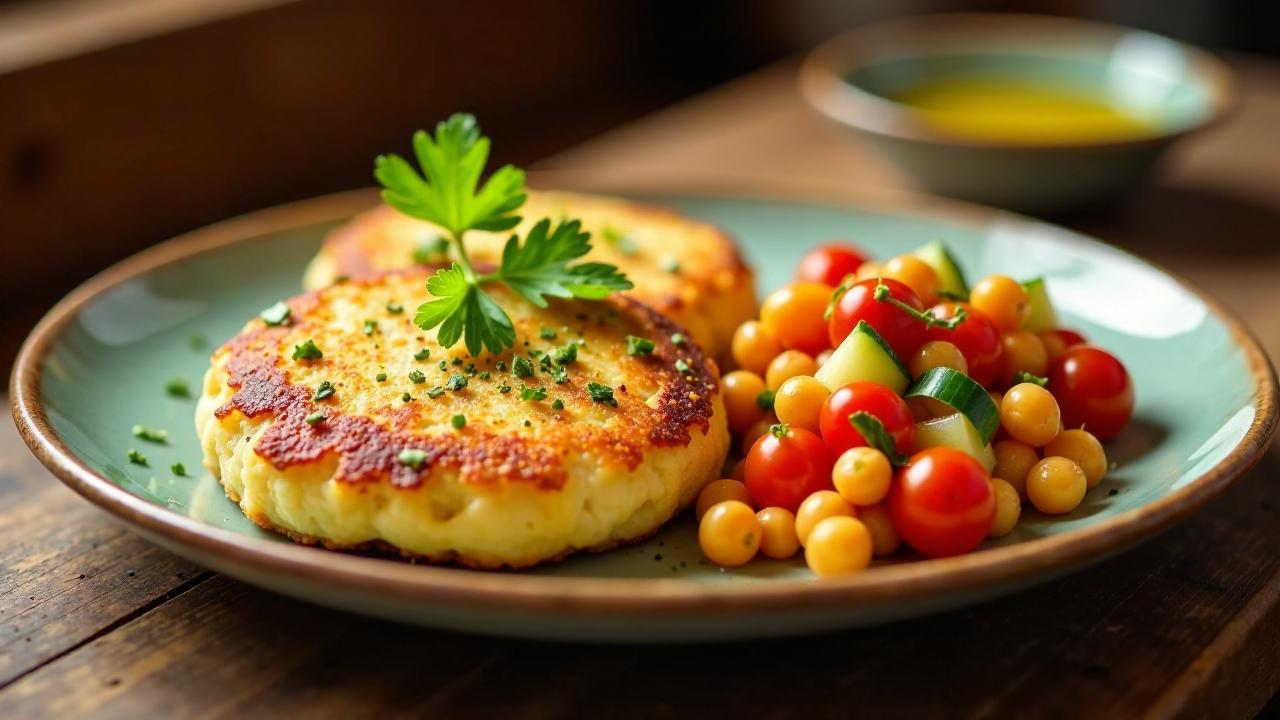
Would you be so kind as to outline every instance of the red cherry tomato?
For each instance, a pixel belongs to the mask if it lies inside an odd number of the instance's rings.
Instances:
[[[1067,429],[1083,427],[1099,439],[1111,438],[1121,432],[1131,419],[1134,405],[1134,387],[1126,368],[1117,358],[1100,348],[1089,345],[1077,345],[1066,350],[1051,363],[1048,387],[1059,404],[1063,424]]]
[[[1045,333],[1057,336],[1062,341],[1065,348],[1069,348],[1078,345],[1084,344],[1088,341],[1079,333],[1069,329],[1058,328]]]
[[[969,316],[953,329],[935,326],[928,329],[928,339],[946,341],[956,345],[966,360],[969,376],[981,385],[987,386],[995,379],[1000,370],[1003,351],[999,330],[987,316],[967,303],[947,302],[932,306],[930,313],[941,319],[949,319],[955,316],[958,309],[963,307]]]
[[[989,532],[996,508],[996,501],[989,477],[981,464],[969,454],[948,447],[934,447],[916,454],[905,467],[900,469],[888,497],[889,511],[893,524],[904,541],[917,551],[928,557],[941,557],[967,553],[977,548]]]
[[[745,460],[745,483],[756,507],[783,507],[794,512],[805,498],[817,491],[832,488],[831,473],[835,457],[818,436],[807,430],[781,425],[760,437],[752,446]]]
[[[868,322],[900,358],[906,358],[926,340],[926,327],[922,321],[889,302],[876,300],[874,296],[877,285],[881,283],[888,287],[890,296],[919,311],[923,311],[923,305],[917,295],[905,284],[891,279],[869,279],[854,284],[837,300],[829,323],[829,335],[833,347],[838,346],[861,321]]]
[[[855,272],[868,259],[862,251],[848,244],[829,244],[813,250],[802,259],[797,267],[796,280],[825,284],[832,287],[838,286],[846,276]]]
[[[893,438],[897,452],[905,454],[910,452],[914,438],[914,417],[906,402],[889,388],[874,382],[855,382],[840,387],[827,398],[820,411],[820,428],[823,439],[829,449],[837,455],[853,447],[868,446],[868,442],[854,427],[848,419],[852,414],[860,411],[867,412],[879,419]]]

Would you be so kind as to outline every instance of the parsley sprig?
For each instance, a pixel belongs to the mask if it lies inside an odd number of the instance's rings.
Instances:
[[[435,273],[428,281],[428,289],[435,298],[419,306],[413,321],[425,331],[438,326],[437,339],[446,348],[462,340],[472,356],[486,349],[497,354],[514,345],[516,334],[509,315],[483,290],[485,285],[502,282],[534,306],[547,307],[549,297],[600,300],[615,291],[632,288],[632,283],[615,266],[601,263],[571,263],[591,251],[590,238],[577,220],[563,219],[554,226],[548,218],[537,223],[522,240],[514,234],[505,245],[498,269],[481,275],[471,263],[464,242],[465,233],[472,230],[495,232],[513,229],[522,219],[516,213],[525,201],[524,172],[508,164],[498,169],[483,184],[479,181],[489,158],[490,142],[481,132],[473,115],[455,114],[436,126],[434,135],[419,130],[412,139],[421,174],[405,159],[393,154],[377,157],[374,174],[383,187],[382,199],[404,214],[431,222],[443,229],[455,250],[456,261]]]

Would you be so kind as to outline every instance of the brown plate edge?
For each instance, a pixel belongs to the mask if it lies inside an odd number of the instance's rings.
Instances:
[[[116,285],[161,266],[265,234],[348,217],[376,203],[376,193],[366,190],[331,195],[259,211],[185,234],[126,259],[90,279],[57,304],[36,326],[18,354],[11,378],[11,408],[21,436],[39,460],[72,489],[111,514],[197,552],[266,572],[281,573],[310,584],[422,602],[524,610],[554,614],[578,613],[685,614],[852,608],[953,592],[980,590],[984,585],[1078,567],[1124,549],[1172,525],[1212,499],[1259,461],[1277,427],[1277,385],[1275,373],[1257,342],[1233,313],[1180,277],[1153,264],[1206,303],[1212,313],[1227,326],[1250,362],[1257,411],[1249,430],[1228,456],[1195,480],[1150,504],[1077,531],[960,556],[880,567],[853,577],[819,582],[787,580],[732,587],[707,586],[673,579],[613,579],[524,575],[417,565],[341,554],[247,536],[203,524],[134,496],[86,466],[63,444],[49,424],[38,392],[43,363],[55,339],[88,303]],[[754,184],[753,193],[715,191],[726,186],[725,178],[692,177],[646,188],[626,183],[606,188],[586,174],[534,172],[534,183],[549,187],[729,197],[752,197],[927,213],[970,224],[1023,217],[959,202],[895,192],[832,193],[802,184],[734,179],[735,185]]]

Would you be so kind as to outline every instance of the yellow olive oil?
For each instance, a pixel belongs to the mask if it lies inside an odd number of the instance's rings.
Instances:
[[[1084,92],[998,77],[961,76],[929,79],[892,94],[890,99],[913,108],[937,131],[954,137],[1025,144],[1083,144],[1102,141],[1131,140],[1156,134],[1159,130],[1154,122]]]

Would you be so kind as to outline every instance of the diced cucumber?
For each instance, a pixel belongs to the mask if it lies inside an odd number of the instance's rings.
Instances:
[[[932,267],[935,271],[940,281],[940,289],[948,293],[961,296],[968,296],[969,289],[959,265],[944,244],[938,241],[933,241],[916,250],[912,254]]]
[[[980,441],[984,444],[989,442],[999,427],[1000,421],[999,410],[988,392],[980,385],[965,374],[948,367],[936,367],[928,370],[915,382],[905,394],[908,398],[918,396],[928,397],[943,403],[964,415],[979,433]]]
[[[978,460],[989,474],[994,468],[996,460],[994,452],[991,446],[982,442],[979,432],[962,412],[917,423],[915,427],[914,447],[917,452],[927,448],[943,446],[953,448],[969,454]]]
[[[1029,300],[1028,313],[1021,329],[1035,333],[1044,332],[1056,328],[1058,324],[1056,313],[1048,294],[1045,279],[1041,277],[1022,283],[1028,294]]]
[[[910,382],[910,373],[893,351],[871,326],[864,321],[860,321],[856,327],[834,351],[829,359],[815,372],[815,378],[832,391],[849,383],[866,381],[879,383],[901,395]]]

